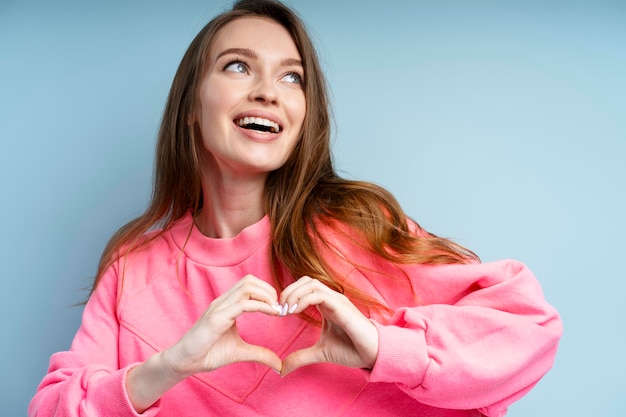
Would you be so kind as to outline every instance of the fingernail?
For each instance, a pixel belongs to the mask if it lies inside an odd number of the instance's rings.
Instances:
[[[280,314],[282,316],[286,316],[289,307],[287,303],[285,303],[282,307]]]
[[[274,305],[271,307],[275,310],[280,314],[281,314],[282,310],[281,306],[278,303]]]
[[[296,302],[294,305],[289,308],[288,313],[291,314],[297,309],[298,305]]]

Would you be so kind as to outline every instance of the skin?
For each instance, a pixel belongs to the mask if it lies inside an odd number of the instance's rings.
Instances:
[[[304,75],[299,53],[287,30],[273,21],[259,18],[242,18],[228,24],[218,33],[208,59],[208,71],[198,91],[199,104],[194,119],[200,129],[204,148],[202,170],[204,201],[211,201],[211,205],[200,214],[199,225],[201,232],[212,237],[233,237],[245,227],[259,220],[265,215],[263,207],[263,189],[268,173],[282,166],[298,141],[306,110],[306,104],[302,82]],[[261,132],[242,128],[232,121],[243,116],[262,117],[277,122],[281,129],[279,133]]]
[[[201,212],[198,227],[205,235],[213,237],[231,237],[263,217],[263,188],[267,174],[283,164],[298,141],[306,108],[303,86],[295,81],[303,75],[299,54],[291,37],[284,28],[272,20],[259,18],[241,18],[226,25],[218,34],[209,56],[209,68],[198,93],[199,105],[193,120],[200,128],[204,145],[202,181],[204,200],[212,203]],[[343,295],[308,277],[301,277],[278,295],[274,287],[252,275],[247,275],[209,305],[205,312],[177,343],[129,371],[126,382],[129,398],[137,412],[142,412],[153,404],[167,391],[185,378],[200,372],[209,372],[232,363],[252,361],[266,365],[284,376],[300,367],[316,363],[328,362],[356,368],[372,369],[378,353],[378,334],[375,326]],[[282,359],[269,349],[243,342],[236,327],[236,317],[251,312],[258,312],[272,316],[300,313],[310,306],[316,306],[324,319],[318,342],[311,347],[294,352]],[[236,118],[250,112],[280,122],[280,133],[262,133],[245,130],[233,123]]]

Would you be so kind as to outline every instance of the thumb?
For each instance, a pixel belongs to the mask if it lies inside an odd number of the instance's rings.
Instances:
[[[319,347],[316,345],[293,352],[286,357],[282,362],[281,377],[283,377],[295,370],[301,367],[317,363],[326,362],[323,354]]]
[[[282,360],[271,350],[260,346],[249,344],[244,342],[240,348],[237,356],[238,362],[256,362],[267,366],[280,373],[282,366]]]

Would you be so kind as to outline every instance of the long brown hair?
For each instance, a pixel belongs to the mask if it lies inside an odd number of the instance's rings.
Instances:
[[[265,188],[265,207],[271,221],[272,265],[279,290],[288,284],[287,278],[307,275],[320,280],[332,288],[343,292],[359,306],[378,308],[382,306],[356,288],[347,287],[322,255],[320,245],[333,247],[319,228],[341,225],[353,231],[351,238],[368,250],[389,261],[399,263],[460,263],[478,259],[473,253],[450,241],[424,233],[417,236],[410,231],[409,220],[391,194],[382,188],[371,183],[345,180],[338,176],[333,166],[330,148],[331,120],[326,85],[314,47],[300,18],[280,2],[272,0],[245,0],[235,3],[232,9],[214,18],[198,33],[186,52],[175,75],[165,108],[157,142],[154,185],[151,200],[144,214],[119,229],[112,237],[103,253],[92,291],[97,285],[103,273],[113,261],[140,247],[170,228],[188,213],[197,214],[203,205],[200,177],[199,135],[189,121],[196,104],[196,95],[206,69],[206,59],[215,36],[225,25],[236,19],[249,16],[269,18],[284,26],[291,35],[302,59],[305,75],[306,114],[298,143],[284,165],[268,175]],[[161,230],[145,239],[146,232],[155,228]]]

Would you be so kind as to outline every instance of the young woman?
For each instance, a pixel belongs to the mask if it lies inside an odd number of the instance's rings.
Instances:
[[[313,46],[300,20],[286,6],[274,1],[243,1],[210,22],[193,41],[179,66],[168,98],[158,140],[153,200],[144,214],[119,230],[106,247],[81,326],[69,351],[52,355],[49,371],[29,407],[30,416],[201,416],[315,416],[503,416],[511,403],[527,393],[552,365],[562,327],[556,311],[546,303],[536,279],[524,265],[510,260],[482,265],[472,252],[426,232],[404,214],[391,195],[377,186],[338,178],[331,161],[329,112],[324,81]]]

